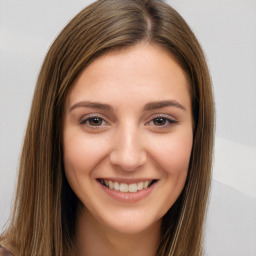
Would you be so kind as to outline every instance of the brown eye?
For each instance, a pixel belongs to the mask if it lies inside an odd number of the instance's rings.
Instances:
[[[86,124],[93,127],[97,127],[102,126],[105,122],[102,118],[98,117],[90,117],[86,119],[81,122],[81,124]]]
[[[103,120],[101,118],[95,117],[90,118],[88,120],[88,124],[92,126],[101,126],[103,124]]]
[[[154,125],[159,126],[163,126],[167,124],[168,122],[169,121],[165,118],[159,117],[152,120],[152,121]]]
[[[178,121],[170,117],[158,116],[156,117],[152,119],[150,119],[152,120],[145,125],[149,125],[153,127],[160,128],[171,128],[173,125],[178,124]]]

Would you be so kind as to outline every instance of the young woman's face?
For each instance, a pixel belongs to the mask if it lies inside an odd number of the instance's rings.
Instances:
[[[182,191],[187,175],[193,140],[191,101],[188,88],[188,82],[183,71],[171,55],[159,46],[144,44],[140,44],[130,48],[112,52],[100,57],[93,62],[81,73],[68,94],[66,102],[63,137],[64,144],[64,163],[66,176],[71,187],[84,206],[84,214],[100,225],[122,233],[136,233],[160,224],[163,216],[174,203]]]

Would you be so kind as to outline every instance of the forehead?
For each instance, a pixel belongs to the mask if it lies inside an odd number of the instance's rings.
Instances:
[[[75,101],[96,99],[102,101],[112,101],[113,103],[118,100],[123,100],[129,98],[135,100],[145,101],[150,100],[169,100],[171,96],[177,98],[174,100],[179,100],[188,105],[190,104],[189,86],[186,74],[171,54],[165,49],[158,45],[144,44],[146,43],[133,46],[128,48],[116,50],[107,53],[94,60],[79,76],[71,88],[68,94],[67,101],[68,105]]]

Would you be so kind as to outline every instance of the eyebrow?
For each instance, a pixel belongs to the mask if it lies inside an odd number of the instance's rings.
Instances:
[[[75,104],[70,108],[70,113],[73,109],[81,107],[90,108],[95,108],[109,111],[113,111],[113,107],[107,104],[100,103],[94,102],[83,101],[79,102]]]
[[[152,102],[148,103],[144,106],[143,111],[148,111],[162,108],[167,107],[173,107],[181,109],[186,111],[186,109],[183,105],[178,102],[174,100],[169,100],[165,101],[160,101]],[[70,113],[73,109],[81,107],[90,108],[95,108],[109,111],[113,111],[113,107],[107,104],[95,102],[85,101],[81,101],[71,106],[70,111]]]
[[[166,101],[159,101],[147,103],[144,107],[143,110],[146,111],[158,109],[166,107],[173,107],[181,109],[186,111],[186,109],[183,105],[178,102],[174,100],[168,100]]]

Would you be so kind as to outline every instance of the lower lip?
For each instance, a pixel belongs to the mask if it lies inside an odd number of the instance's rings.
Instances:
[[[107,194],[114,199],[124,202],[136,202],[141,200],[149,196],[154,189],[156,185],[159,182],[156,182],[149,187],[136,192],[122,192],[112,189],[109,188],[99,183],[100,185],[106,193]]]

